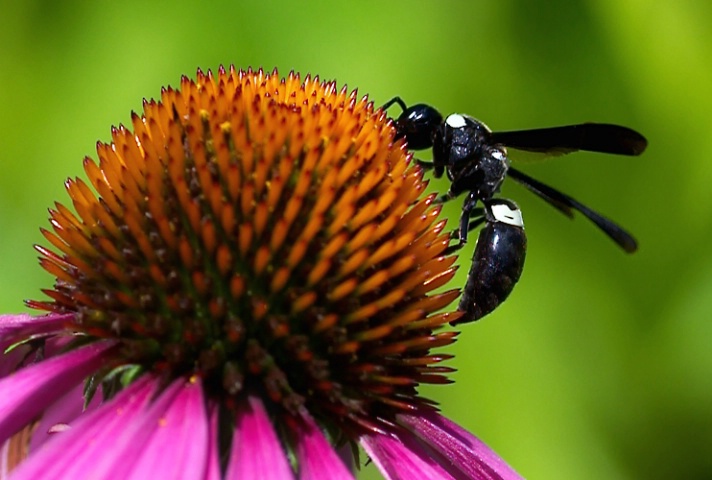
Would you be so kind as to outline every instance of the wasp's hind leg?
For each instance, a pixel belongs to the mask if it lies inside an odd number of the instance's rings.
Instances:
[[[475,208],[478,200],[474,193],[470,193],[465,201],[463,205],[459,223],[459,228],[451,233],[451,241],[457,242],[447,247],[446,254],[450,254],[462,248],[467,242],[468,233],[483,223],[486,220],[484,208]]]

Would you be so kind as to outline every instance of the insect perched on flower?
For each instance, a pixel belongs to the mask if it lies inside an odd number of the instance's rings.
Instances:
[[[113,128],[111,144],[97,144],[98,161],[88,158],[83,161],[88,183],[78,178],[65,182],[74,210],[59,204],[50,211],[52,230],[42,230],[49,246],[37,246],[42,267],[57,278],[46,299],[26,302],[46,314],[0,316],[3,378],[0,382],[0,441],[24,442],[28,449],[12,478],[351,478],[351,467],[340,456],[359,444],[388,478],[519,478],[478,439],[447,419],[418,390],[420,383],[447,384],[451,368],[441,364],[452,356],[437,350],[454,342],[457,332],[440,329],[461,314],[442,311],[460,292],[440,289],[453,277],[455,257],[445,253],[450,240],[433,195],[425,195],[422,168],[416,165],[384,112],[353,93],[317,78],[221,68],[216,75],[199,72],[195,81],[183,78],[179,89],[163,88],[160,101],[145,101],[143,114],[133,114],[131,127]]]
[[[478,320],[492,311],[507,298],[520,278],[524,264],[527,242],[520,208],[512,200],[495,198],[507,174],[570,218],[575,210],[582,213],[626,252],[631,253],[637,249],[637,243],[631,235],[618,225],[568,196],[510,167],[508,148],[546,155],[558,155],[580,150],[627,155],[639,155],[647,148],[647,141],[641,134],[629,128],[617,125],[593,123],[520,131],[493,132],[482,122],[468,115],[452,114],[445,118],[433,106],[418,104],[408,107],[400,97],[395,97],[383,106],[384,111],[396,103],[403,111],[395,121],[397,137],[406,139],[410,148],[416,150],[432,148],[433,162],[417,161],[424,168],[433,170],[437,179],[445,173],[451,182],[448,192],[438,198],[439,203],[451,200],[463,193],[468,193],[462,207],[459,226],[454,232],[455,245],[449,248],[454,251],[465,245],[469,231],[484,223],[478,239],[467,281],[457,309],[464,313],[454,324]]]

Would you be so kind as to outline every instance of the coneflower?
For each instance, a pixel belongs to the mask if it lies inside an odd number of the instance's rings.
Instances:
[[[57,278],[46,299],[26,302],[44,315],[1,315],[0,441],[5,442],[5,473],[22,457],[11,478],[318,479],[352,478],[359,443],[387,478],[520,478],[482,442],[439,414],[432,401],[418,395],[419,384],[447,384],[451,368],[441,364],[452,356],[434,351],[455,341],[456,331],[440,329],[459,314],[441,311],[457,297],[458,290],[440,291],[453,275],[455,257],[443,254],[450,240],[419,167],[415,166],[384,112],[345,88],[314,78],[221,68],[216,76],[199,72],[195,81],[183,78],[179,89],[164,88],[160,101],[144,101],[144,113],[132,115],[132,127],[113,128],[111,144],[97,144],[98,161],[84,159],[87,182],[77,178],[65,182],[74,209],[58,204],[50,211],[52,230],[42,230],[49,246],[37,246],[42,267]]]

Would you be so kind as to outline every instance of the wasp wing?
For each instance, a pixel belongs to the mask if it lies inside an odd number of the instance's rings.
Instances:
[[[502,132],[492,132],[491,137],[493,143],[529,152],[541,153],[545,156],[556,156],[580,150],[605,153],[635,156],[639,155],[647,148],[647,140],[639,133],[629,128],[617,125],[597,123],[586,123],[582,124],[529,130]]]
[[[515,169],[509,168],[508,175],[566,215],[572,217],[573,210],[579,211],[591,221],[625,251],[631,253],[637,251],[637,242],[629,233],[612,221],[585,206],[567,195],[532,178]]]

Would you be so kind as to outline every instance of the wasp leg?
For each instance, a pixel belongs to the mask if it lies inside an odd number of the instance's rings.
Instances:
[[[470,213],[470,219],[467,229],[468,233],[483,224],[486,220],[485,213],[483,208],[474,208]],[[465,243],[460,241],[460,233],[458,229],[451,232],[451,241],[458,242],[453,245],[448,246],[444,252],[445,255],[449,255],[461,249]]]
[[[463,204],[460,219],[458,234],[458,239],[460,243],[464,245],[467,241],[467,235],[468,237],[470,219],[475,210],[478,199],[474,192],[470,192]]]
[[[446,202],[455,198],[456,198],[456,195],[452,194],[450,190],[445,194],[441,195],[435,199],[433,203],[436,204],[442,204]],[[464,211],[464,206],[463,209]]]
[[[426,161],[415,158],[414,160],[416,164],[422,168],[426,171],[430,171],[433,170],[433,174],[434,178],[441,178],[444,172],[444,168],[442,166],[435,163],[431,161]],[[447,199],[456,197],[453,195]]]
[[[396,96],[387,102],[381,107],[384,111],[386,110],[394,104],[398,104],[401,108],[401,109],[406,111],[407,107],[404,101],[398,96]]]
[[[451,252],[458,250],[464,246],[467,241],[467,235],[470,230],[470,219],[473,215],[481,215],[480,209],[475,209],[478,199],[474,192],[470,192],[463,205],[460,218],[459,227],[452,235],[453,239],[457,241],[457,243],[448,247]],[[443,203],[438,201],[444,198],[442,201],[446,201],[453,197],[451,195],[451,191],[435,200],[437,203]]]
[[[426,171],[435,168],[435,166],[433,162],[426,161],[422,160],[415,158],[417,159],[414,159],[415,163]]]

